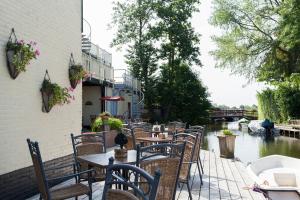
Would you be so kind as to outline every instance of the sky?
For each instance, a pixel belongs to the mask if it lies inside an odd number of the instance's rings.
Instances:
[[[208,20],[212,13],[212,7],[211,0],[201,0],[200,13],[195,14],[192,19],[192,23],[195,31],[201,34],[200,43],[201,57],[200,57],[203,67],[194,67],[194,69],[199,75],[203,83],[208,89],[210,96],[209,98],[211,102],[219,105],[223,104],[229,106],[251,105],[256,104],[257,106],[256,93],[264,87],[262,84],[255,83],[247,84],[248,81],[243,77],[235,75],[232,75],[228,69],[223,69],[215,68],[215,59],[208,53],[215,48],[215,46],[210,37],[219,31],[209,24]],[[98,45],[112,54],[112,64],[115,69],[120,68],[125,69],[126,67],[124,60],[125,49],[119,50],[110,47],[110,43],[114,37],[115,30],[107,28],[111,21],[113,10],[113,0],[84,0],[84,18],[90,23],[92,31],[92,42]]]

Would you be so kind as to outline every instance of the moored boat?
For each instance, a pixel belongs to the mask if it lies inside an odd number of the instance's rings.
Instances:
[[[258,184],[261,189],[268,191],[297,191],[300,195],[300,159],[279,155],[272,155],[265,157],[261,158],[251,164],[247,168],[248,172],[253,180]]]

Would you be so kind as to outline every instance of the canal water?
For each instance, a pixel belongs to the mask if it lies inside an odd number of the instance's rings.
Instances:
[[[219,123],[211,124],[206,127],[206,132],[205,134],[203,148],[207,150],[213,150],[219,154],[219,146],[218,139],[216,135],[222,132],[223,129],[229,129],[237,135],[236,139],[235,148],[235,157],[240,159],[244,163],[252,162],[262,157],[275,154],[284,155],[293,157],[300,158],[300,139],[296,139],[282,136],[276,137],[272,140],[266,140],[262,137],[258,136],[254,136],[248,133],[248,129],[249,128],[245,127],[241,130],[239,130],[237,122],[231,122],[227,123]]]

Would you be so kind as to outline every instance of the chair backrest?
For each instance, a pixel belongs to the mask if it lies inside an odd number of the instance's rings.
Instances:
[[[31,139],[27,139],[27,141],[29,149],[33,164],[34,169],[36,176],[38,187],[40,193],[43,199],[50,199],[49,187],[48,184],[45,173],[39,148],[38,142],[33,142],[29,140]]]
[[[187,133],[178,133],[173,136],[173,143],[179,143],[186,142],[183,159],[181,168],[179,177],[182,179],[188,180],[192,163],[193,163],[194,156],[197,144],[198,136],[200,135],[195,135]]]
[[[111,157],[109,160],[109,165],[107,169],[107,172],[102,196],[102,200],[125,199],[132,200],[136,199],[137,200],[155,200],[156,198],[157,190],[161,174],[158,169],[153,177],[148,173],[142,169],[132,165],[126,164],[113,164],[114,159]],[[143,185],[144,184],[148,185],[146,192],[142,187],[139,187],[141,181]],[[128,188],[133,191],[128,192],[124,190],[123,191],[121,186]],[[128,177],[124,177],[120,172],[124,172],[125,170]],[[117,185],[120,189],[111,188]]]
[[[174,200],[175,198],[177,183],[182,162],[185,148],[185,143],[177,144],[170,144],[164,143],[166,144],[158,144],[145,147],[137,146],[137,166],[143,169],[152,175],[154,175],[157,168],[159,168],[162,174],[159,184],[158,191],[156,198],[158,200]]]
[[[194,136],[198,135],[195,148],[193,159],[194,162],[198,160],[199,158],[200,151],[201,149],[202,139],[204,134],[202,129],[186,129],[185,132],[189,134],[196,135]]]
[[[94,132],[84,133],[80,135],[75,136],[72,134],[71,133],[71,138],[73,147],[74,155],[77,156],[89,154],[101,153],[105,153],[106,151],[105,136],[106,132],[104,131],[102,132]]]
[[[135,136],[132,129],[124,128],[122,128],[122,132],[125,136],[126,135],[128,142],[125,146],[126,149],[129,150],[135,150],[136,148],[136,143]]]

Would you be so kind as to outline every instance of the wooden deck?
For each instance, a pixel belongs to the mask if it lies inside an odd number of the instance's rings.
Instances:
[[[248,190],[247,187],[252,185],[253,182],[248,175],[245,167],[243,163],[229,159],[220,158],[215,152],[202,150],[201,153],[202,163],[204,164],[203,187],[200,186],[200,179],[198,175],[198,172],[195,166],[192,167],[191,175],[191,179],[193,200],[197,200],[201,199],[206,200],[210,199],[213,200],[217,199],[236,200],[240,199],[253,200],[261,200],[265,199],[261,193],[253,192],[252,190]],[[102,195],[102,191],[104,182],[93,184],[93,199],[101,199]],[[186,186],[182,187],[177,189],[176,200],[188,200],[188,194]],[[38,195],[37,195],[29,199],[32,200],[38,200]],[[78,199],[87,200],[89,197],[83,196]],[[62,183],[64,185],[72,183],[72,180]]]

